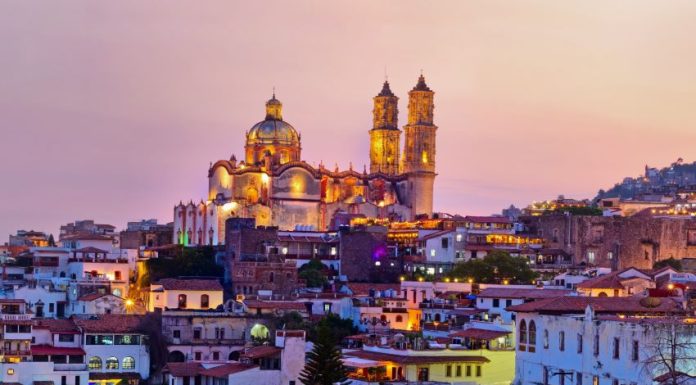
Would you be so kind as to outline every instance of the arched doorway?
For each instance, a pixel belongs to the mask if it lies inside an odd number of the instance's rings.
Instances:
[[[185,356],[182,352],[178,351],[173,351],[169,353],[167,360],[167,362],[184,362],[185,360]]]
[[[240,351],[234,351],[229,354],[228,359],[231,361],[239,361],[241,353]]]

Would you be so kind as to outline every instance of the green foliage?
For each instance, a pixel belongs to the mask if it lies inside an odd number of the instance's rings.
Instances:
[[[345,337],[356,334],[358,330],[353,324],[352,319],[343,319],[335,314],[329,314],[318,322],[316,325],[308,330],[308,339],[311,341],[318,341],[320,337],[320,330],[325,328],[331,331],[331,337],[334,345],[339,344]]]
[[[323,287],[328,281],[322,270],[327,269],[327,267],[317,259],[311,259],[308,263],[300,267],[298,277],[306,281],[307,287]]]
[[[653,265],[653,269],[660,269],[668,266],[678,271],[682,271],[682,265],[681,261],[672,257],[668,259],[662,260],[657,262]]]
[[[302,330],[306,331],[308,340],[314,342],[319,339],[319,329],[326,328],[332,332],[332,343],[337,346],[345,337],[356,334],[358,330],[353,324],[352,320],[348,319],[341,319],[337,314],[329,314],[318,322],[310,322],[303,319],[300,313],[296,312],[290,312],[274,320],[274,325],[276,329],[296,330]]]
[[[317,338],[314,344],[313,350],[307,354],[307,361],[305,366],[300,375],[300,382],[305,385],[332,385],[338,383],[344,385],[351,383],[347,379],[347,372],[341,360],[341,351],[337,346],[331,329],[324,325],[320,325],[317,330]]]
[[[47,241],[49,247],[55,247],[56,245],[55,240],[53,234],[50,234]]]
[[[505,280],[512,284],[528,284],[533,280],[537,278],[538,274],[529,267],[525,259],[511,256],[509,253],[495,250],[491,252],[482,259],[474,259],[461,263],[456,264],[450,273],[450,276],[464,282],[470,279],[477,283],[501,283]]]
[[[224,273],[224,269],[215,263],[215,248],[208,246],[191,248],[181,247],[173,258],[161,258],[151,259],[147,261],[147,266],[148,270],[147,275],[140,285],[149,285],[150,282],[155,282],[163,278],[174,278],[182,276],[201,276],[222,277]]]

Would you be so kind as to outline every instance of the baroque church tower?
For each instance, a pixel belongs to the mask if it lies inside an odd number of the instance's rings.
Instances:
[[[382,173],[388,175],[396,175],[399,171],[400,141],[400,136],[401,132],[398,127],[398,97],[394,95],[390,89],[388,81],[385,81],[382,90],[378,95],[374,97],[373,122],[373,127],[370,131],[370,173]]]
[[[431,217],[433,209],[433,196],[435,173],[436,127],[433,123],[434,98],[434,92],[428,87],[422,73],[415,87],[409,93],[408,116],[408,123],[404,126],[405,136],[405,141],[403,163],[403,172],[408,175],[413,215],[426,214]]]

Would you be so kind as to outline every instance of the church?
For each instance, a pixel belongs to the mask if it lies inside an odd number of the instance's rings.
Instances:
[[[303,230],[326,231],[337,216],[363,215],[370,218],[382,218],[401,221],[412,220],[417,216],[431,216],[433,209],[433,194],[435,175],[436,127],[433,122],[434,94],[421,74],[414,88],[409,92],[407,125],[403,126],[404,146],[401,150],[401,133],[398,124],[398,97],[394,95],[387,80],[378,95],[374,97],[373,126],[370,131],[369,170],[354,170],[352,166],[347,170],[329,169],[322,164],[316,168],[301,159],[301,136],[294,127],[283,118],[283,104],[274,96],[266,102],[266,114],[264,120],[252,126],[247,132],[243,159],[238,161],[234,155],[228,160],[218,160],[208,169],[209,191],[207,201],[180,203],[174,207],[174,243],[189,245],[216,245],[224,243],[226,219],[233,217],[255,218],[257,226],[276,226],[283,230]]]

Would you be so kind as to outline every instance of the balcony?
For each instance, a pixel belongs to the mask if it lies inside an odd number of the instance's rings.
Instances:
[[[18,350],[4,349],[0,349],[0,354],[4,356],[31,356],[31,351],[29,350]]]
[[[31,314],[0,314],[0,320],[3,321],[31,321],[32,319]]]
[[[83,257],[79,258],[69,258],[67,263],[110,263],[127,264],[129,259],[122,258],[112,259],[98,258]]]

